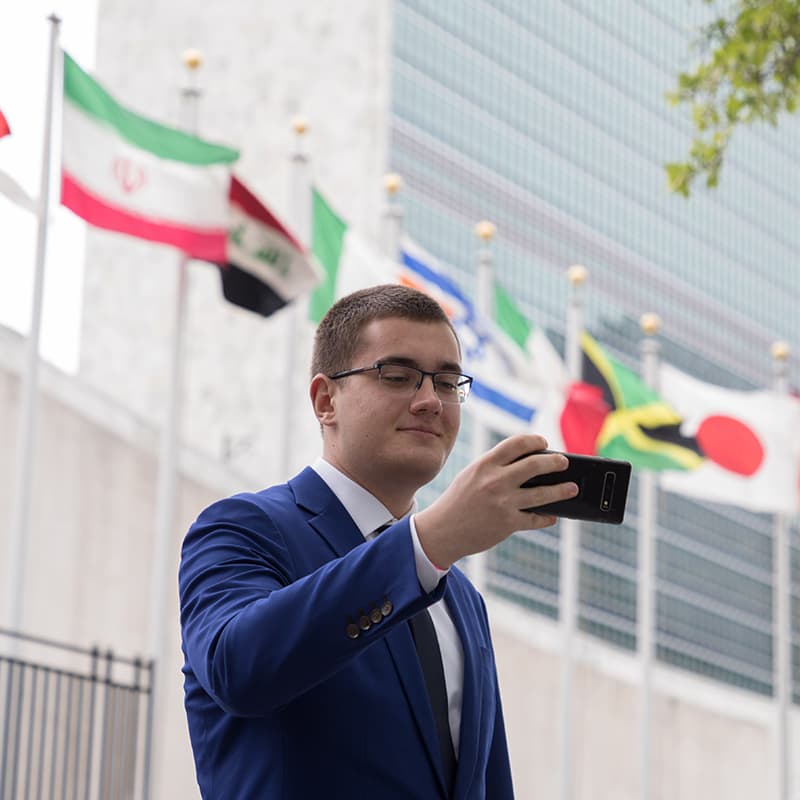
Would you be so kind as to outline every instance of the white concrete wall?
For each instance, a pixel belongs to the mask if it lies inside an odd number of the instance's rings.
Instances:
[[[237,171],[278,215],[289,222],[289,155],[294,146],[291,119],[296,113],[308,117],[307,149],[312,155],[313,177],[340,213],[366,235],[377,237],[383,190],[388,106],[389,0],[348,0],[341,2],[246,0],[227,5],[199,4],[194,0],[174,0],[168,3],[100,0],[96,76],[123,104],[162,121],[181,124],[179,92],[188,77],[180,57],[187,46],[201,49],[206,60],[197,77],[203,93],[199,108],[199,134],[241,148]],[[275,474],[275,430],[280,423],[281,355],[289,336],[284,311],[267,320],[229,305],[222,298],[217,268],[195,261],[190,268],[182,429],[183,439],[202,452],[265,478],[286,477]],[[102,390],[148,420],[159,420],[168,383],[166,374],[174,306],[177,254],[171,250],[92,229],[88,237],[79,375],[88,384]],[[310,428],[301,429],[294,465],[304,463],[304,447],[317,445]],[[297,358],[298,372],[305,379],[309,334],[305,332]]]
[[[30,546],[25,578],[23,627],[26,632],[87,647],[96,644],[124,655],[149,655],[149,601],[155,554],[153,538],[157,438],[155,428],[96,390],[44,366],[36,452]],[[772,701],[657,664],[654,672],[652,800],[749,800],[777,797]],[[520,799],[559,799],[560,662],[558,629],[553,622],[491,597],[489,601],[517,793]],[[579,635],[575,647],[573,742],[574,800],[639,800],[637,663],[632,655]],[[178,800],[198,797],[182,705],[177,592],[170,591],[167,610],[165,661],[158,669],[157,758],[153,798]],[[180,541],[186,528],[205,504],[233,491],[258,488],[257,482],[187,448],[181,452],[180,499],[170,554],[169,575],[176,575]],[[21,337],[0,327],[0,553],[7,554],[19,391]],[[792,716],[794,764],[800,763],[797,711]],[[0,620],[5,620],[6,609],[0,604]]]

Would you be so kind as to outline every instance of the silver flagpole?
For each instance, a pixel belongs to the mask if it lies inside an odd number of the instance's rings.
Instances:
[[[776,708],[776,761],[778,780],[778,800],[791,800],[791,779],[789,713],[792,703],[791,604],[790,542],[788,520],[785,514],[775,513],[773,525],[773,566],[775,583],[773,593],[773,651],[774,697]],[[788,344],[778,340],[772,346],[774,376],[773,387],[775,391],[785,395],[788,391],[788,362],[790,351]]]
[[[59,32],[61,20],[55,15],[49,15],[50,28],[49,58],[40,186],[38,202],[38,218],[30,331],[27,339],[24,371],[21,375],[20,408],[15,470],[16,486],[12,505],[6,590],[7,594],[6,610],[9,627],[16,631],[20,629],[23,617],[25,576],[30,535],[29,528],[30,503],[33,475],[32,469],[37,417],[39,354],[50,197],[50,173],[52,152],[53,106],[56,76]]]
[[[399,193],[403,185],[402,177],[395,173],[387,173],[384,177],[384,186],[386,198],[383,216],[383,243],[384,251],[391,260],[398,263],[401,261],[401,243],[403,220],[403,210],[402,205],[398,200]]]
[[[496,233],[496,227],[491,221],[483,220],[476,225],[475,232],[480,244],[478,252],[476,306],[477,313],[485,320],[492,320],[494,316],[494,259],[490,244]],[[487,563],[488,555],[485,551],[469,557],[468,563],[471,579],[476,588],[481,594],[485,594],[487,586],[488,565]],[[473,415],[472,420],[472,460],[481,457],[490,447],[490,434],[487,425]]]
[[[178,479],[179,424],[183,375],[183,360],[188,282],[188,256],[181,254],[176,278],[175,307],[168,370],[168,386],[158,459],[151,591],[150,648],[156,667],[153,691],[156,700],[151,751],[155,763],[152,772],[158,782],[162,760],[158,737],[163,725],[166,702],[166,656],[169,651],[165,641],[168,605],[167,599],[174,586],[174,578],[177,568],[176,552],[173,547]],[[189,72],[189,83],[181,92],[185,128],[192,134],[196,134],[198,125],[198,101],[202,91],[196,85],[196,73],[202,63],[202,54],[196,50],[186,50],[182,59]],[[150,786],[146,785],[143,789],[143,797],[149,797]]]
[[[297,360],[297,343],[300,332],[299,318],[301,305],[298,301],[292,301],[282,310],[285,339],[281,384],[283,389],[279,414],[277,472],[274,483],[282,483],[289,478],[292,467],[291,452],[296,400],[294,389]],[[288,193],[289,201],[289,222],[293,231],[303,245],[311,248],[311,193],[310,160],[306,147],[306,135],[308,131],[308,119],[299,115],[292,120],[294,139],[290,160]]]
[[[656,500],[657,474],[650,470],[643,470],[639,472],[638,563],[637,636],[641,674],[640,701],[640,797],[644,800],[651,798],[652,722],[652,668],[656,621],[655,610]],[[640,344],[642,377],[645,384],[651,388],[658,390],[659,342],[654,338],[660,327],[660,319],[655,313],[648,313],[641,316],[640,326],[644,336]]]
[[[573,741],[572,707],[574,660],[574,634],[577,624],[579,600],[579,549],[580,525],[576,520],[563,519],[559,521],[560,535],[560,581],[561,608],[560,621],[562,636],[561,671],[561,726],[560,761],[560,800],[571,800],[573,793],[572,771]],[[582,376],[582,356],[580,340],[584,325],[582,288],[588,277],[588,270],[580,265],[573,265],[567,270],[570,292],[567,319],[565,353],[567,371],[571,381],[579,381]]]

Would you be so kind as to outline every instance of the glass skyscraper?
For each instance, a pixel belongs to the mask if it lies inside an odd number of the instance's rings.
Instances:
[[[479,219],[491,219],[499,230],[493,245],[497,278],[533,323],[545,329],[558,347],[563,346],[567,294],[566,267],[583,263],[591,273],[585,291],[587,328],[613,356],[637,369],[640,314],[652,310],[662,317],[662,358],[708,382],[734,389],[764,387],[772,381],[771,343],[786,339],[796,353],[800,345],[797,199],[800,153],[797,120],[782,119],[778,130],[761,127],[736,132],[716,190],[695,189],[690,200],[668,193],[663,164],[685,158],[693,131],[686,111],[669,106],[664,94],[676,85],[678,72],[691,66],[693,35],[709,11],[702,2],[663,3],[658,0],[529,2],[525,0],[394,0],[389,166],[404,177],[405,226],[410,236],[449,265],[462,287],[474,289],[477,243],[472,230]],[[659,492],[656,568],[656,650],[661,660],[765,695],[773,692],[773,518]],[[581,534],[579,620],[580,628],[623,648],[636,648],[637,492],[634,479],[624,526],[583,525]],[[490,554],[490,589],[540,614],[556,617],[559,603],[559,534],[558,529],[517,535]],[[800,628],[800,562],[797,521],[792,522],[792,610],[795,639]],[[470,458],[467,435],[439,480],[446,481]],[[800,690],[800,648],[793,648],[795,698]],[[798,385],[797,359],[790,365],[790,384]]]

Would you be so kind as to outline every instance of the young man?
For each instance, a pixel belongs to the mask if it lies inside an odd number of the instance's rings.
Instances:
[[[533,434],[508,438],[462,471],[433,505],[416,511],[414,494],[440,472],[454,444],[471,379],[461,373],[459,342],[441,307],[425,295],[395,284],[358,291],[335,303],[321,323],[315,337],[310,396],[322,433],[322,457],[286,484],[222,500],[204,511],[186,535],[180,570],[181,619],[185,659],[185,701],[199,784],[204,798],[240,800],[356,800],[428,800],[443,798],[507,800],[513,793],[493,652],[484,602],[454,563],[464,556],[487,550],[516,531],[552,525],[555,518],[518,511],[575,495],[575,484],[520,489],[527,477],[565,469],[568,461],[558,454],[536,454],[547,442]]]

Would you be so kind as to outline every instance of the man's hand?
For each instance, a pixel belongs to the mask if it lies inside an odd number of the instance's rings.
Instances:
[[[446,568],[462,557],[490,549],[516,531],[546,527],[555,523],[556,517],[519,510],[571,498],[578,493],[578,486],[572,482],[522,489],[521,484],[531,477],[561,471],[568,467],[568,459],[561,454],[536,452],[548,447],[544,437],[532,434],[522,434],[505,439],[458,474],[454,481],[431,506],[415,515],[415,524],[420,543],[431,562],[441,568]]]

